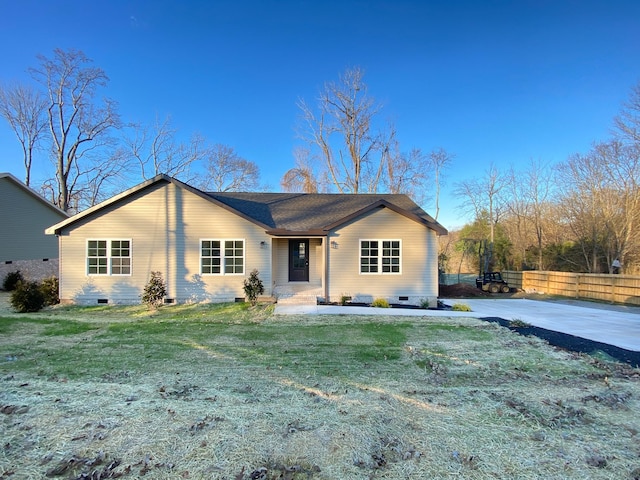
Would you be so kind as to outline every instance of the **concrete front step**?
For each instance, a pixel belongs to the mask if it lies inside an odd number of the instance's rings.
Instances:
[[[317,305],[317,295],[297,294],[290,295],[284,294],[277,297],[277,303],[283,305]]]

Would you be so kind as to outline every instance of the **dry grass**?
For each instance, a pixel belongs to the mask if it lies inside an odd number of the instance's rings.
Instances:
[[[251,479],[486,478],[630,479],[640,477],[640,371],[556,350],[537,339],[522,337],[496,325],[472,319],[326,316],[278,317],[263,309],[248,309],[233,305],[224,307],[169,307],[154,315],[139,308],[54,309],[37,315],[3,315],[0,324],[0,479],[55,478]]]

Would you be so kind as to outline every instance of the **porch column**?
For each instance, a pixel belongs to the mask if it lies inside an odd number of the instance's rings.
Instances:
[[[328,284],[329,274],[329,266],[330,246],[329,233],[323,238],[324,246],[324,267],[322,271],[322,282],[325,302],[329,302],[329,288]]]

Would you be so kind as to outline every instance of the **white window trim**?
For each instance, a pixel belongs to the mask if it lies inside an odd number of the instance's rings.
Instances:
[[[247,243],[245,238],[201,238],[198,243],[199,253],[199,271],[201,276],[244,276],[246,271],[246,247]],[[221,244],[221,256],[220,254],[221,264],[220,273],[203,273],[202,268],[202,241],[219,241]],[[242,258],[243,262],[242,273],[225,273],[225,262],[224,247],[224,243],[227,241],[232,241],[236,242],[241,241],[243,246],[242,250],[243,252]],[[228,257],[232,259],[237,257]]]
[[[132,276],[133,270],[133,243],[131,238],[90,238],[86,240],[84,253],[86,266],[86,275],[93,277],[106,277],[110,276],[119,277],[125,277]],[[106,257],[88,257],[89,241],[107,241],[106,250]],[[129,241],[129,251],[130,255],[127,257],[111,257],[111,246],[113,241]],[[129,258],[130,262],[129,267],[129,273],[123,274],[112,274],[112,258]],[[89,273],[89,258],[107,258],[107,273]]]
[[[358,242],[358,271],[360,275],[402,275],[402,269],[403,247],[401,239],[361,238]],[[382,264],[383,256],[383,242],[399,242],[399,248],[400,252],[399,259],[399,272],[382,272],[383,262]],[[362,272],[362,241],[374,242],[378,242],[378,272]]]

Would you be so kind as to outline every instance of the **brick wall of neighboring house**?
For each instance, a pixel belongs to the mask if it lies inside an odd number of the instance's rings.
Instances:
[[[19,260],[8,263],[4,262],[0,264],[0,288],[7,274],[19,270],[22,275],[26,280],[35,281],[39,281],[52,276],[58,277],[59,273],[59,260],[56,258],[44,260],[42,259],[32,260]]]

